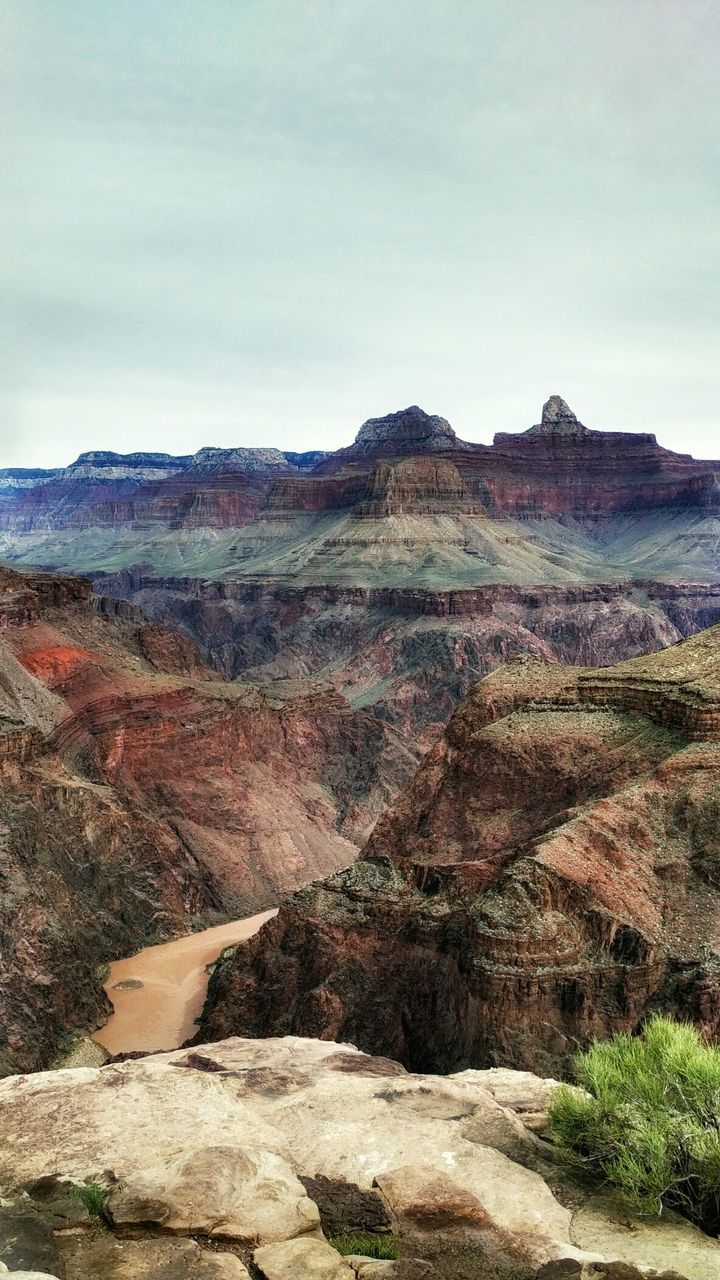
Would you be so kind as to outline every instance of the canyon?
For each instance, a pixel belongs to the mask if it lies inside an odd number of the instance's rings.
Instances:
[[[220,680],[189,640],[147,623],[134,607],[94,596],[83,579],[21,574],[0,570],[0,805],[3,877],[0,1071],[45,1066],[67,1035],[106,1019],[101,975],[108,961],[175,934],[273,906],[283,893],[351,862],[364,835],[418,759],[391,728],[368,713],[352,709],[338,694],[286,687],[269,696],[254,686]]]
[[[102,1022],[107,1009],[99,976],[108,962],[170,937],[276,906],[286,894],[350,866],[383,812],[407,786],[422,756],[434,747],[459,702],[502,664],[528,654],[544,672],[554,664],[607,665],[666,648],[720,620],[720,465],[662,449],[652,435],[587,429],[559,397],[550,397],[536,426],[518,434],[498,433],[490,447],[461,441],[446,420],[413,407],[363,424],[353,445],[332,453],[285,454],[275,449],[202,449],[193,455],[89,453],[53,472],[0,472],[0,554],[16,566],[2,571],[3,796],[8,893],[4,956],[14,956],[3,992],[7,1039],[0,1060],[3,1070],[44,1066],[65,1032]],[[41,887],[33,880],[32,865],[38,847],[48,870]]]
[[[352,445],[332,453],[285,454],[273,449],[202,449],[195,456],[86,454],[68,468],[44,474],[0,472],[0,554],[17,566],[85,574],[99,594],[133,602],[151,622],[183,632],[221,676],[276,688],[285,680],[313,680],[401,731],[414,750],[425,751],[474,682],[520,652],[569,663],[607,664],[662,647],[720,619],[720,462],[696,460],[660,447],[652,434],[589,429],[580,422],[560,397],[550,397],[539,423],[522,433],[497,432],[492,446],[461,441],[447,420],[414,407],[365,422]]]
[[[0,471],[0,1060],[5,1202],[0,1207],[0,1259],[70,1280],[318,1275],[326,1280],[564,1280],[568,1277],[703,1279],[717,1266],[717,1246],[679,1219],[650,1230],[559,1165],[537,1125],[555,1076],[568,1076],[577,1047],[618,1030],[635,1030],[650,1009],[683,1014],[714,1039],[720,1027],[720,464],[667,451],[648,433],[590,430],[554,395],[533,427],[480,446],[460,439],[446,419],[414,407],[364,422],[353,444],[333,452],[203,448],[193,455],[87,453],[65,469]],[[398,1261],[344,1260],[328,1240],[341,1227],[378,1228],[401,1240]],[[104,1232],[81,1214],[73,1186],[87,1179],[102,1190]],[[24,1253],[25,1227],[43,1248]]]
[[[302,1035],[350,1041],[368,1052],[395,1059],[416,1072],[499,1066],[567,1074],[578,1046],[638,1027],[650,1009],[679,1013],[716,1038],[720,1019],[720,625],[656,653],[600,669],[567,667],[525,655],[484,679],[460,705],[407,788],[377,823],[356,864],[297,893],[268,925],[213,976],[198,1037],[206,1042],[232,1035]]]

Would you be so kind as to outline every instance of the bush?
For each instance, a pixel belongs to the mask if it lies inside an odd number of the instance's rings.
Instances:
[[[344,1256],[356,1255],[374,1258],[395,1260],[399,1257],[400,1249],[400,1242],[397,1236],[390,1233],[386,1234],[379,1234],[359,1232],[347,1233],[333,1238],[329,1241],[335,1249]]]
[[[679,1211],[713,1235],[720,1233],[720,1048],[706,1045],[691,1025],[653,1015],[638,1037],[620,1033],[607,1042],[597,1043],[576,1057],[577,1079],[585,1094],[563,1085],[554,1092],[549,1113],[550,1131],[559,1149],[572,1161],[601,1176],[618,1188],[631,1207],[643,1213],[659,1214],[665,1206]]]

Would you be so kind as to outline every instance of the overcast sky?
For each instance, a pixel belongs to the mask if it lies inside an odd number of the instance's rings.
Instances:
[[[4,0],[0,12],[1,207],[0,465],[57,465],[90,448],[190,452],[205,444],[335,448],[350,441],[363,420],[415,402],[450,419],[461,437],[488,442],[495,430],[521,430],[538,420],[543,399],[559,392],[589,426],[656,431],[661,443],[702,456],[720,457],[720,4],[715,0]]]

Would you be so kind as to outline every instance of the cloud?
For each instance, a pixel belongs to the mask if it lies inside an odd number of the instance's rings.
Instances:
[[[635,0],[455,0],[306,0],[125,0],[8,0],[1,15],[0,107],[7,122],[3,219],[0,463],[56,464],[86,448],[164,448],[183,454],[207,443],[274,443],[288,448],[335,447],[350,440],[362,419],[415,401],[447,417],[470,440],[529,425],[549,392],[562,392],[589,425],[652,430],[668,445],[712,456],[717,447],[719,262],[716,63],[720,13],[708,0]]]

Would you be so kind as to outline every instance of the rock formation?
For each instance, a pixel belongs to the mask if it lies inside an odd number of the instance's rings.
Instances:
[[[666,1009],[690,1018],[712,1036],[720,1030],[720,851],[717,838],[720,785],[720,625],[656,654],[603,669],[574,669],[524,656],[482,681],[456,710],[442,739],[428,752],[413,782],[379,822],[355,866],[301,892],[212,979],[200,1036],[303,1034],[350,1041],[419,1070],[455,1070],[462,1066],[511,1065],[555,1073],[566,1070],[577,1046],[620,1029],[635,1029],[648,1009]]]
[[[190,458],[159,454],[86,453],[65,470],[25,473],[17,469],[0,473],[0,528],[12,531],[19,551],[25,534],[82,528],[127,526],[139,535],[145,526],[245,528],[265,519],[265,511],[295,516],[298,510],[317,512],[358,510],[368,516],[378,482],[377,462],[386,461],[385,476],[391,476],[395,465],[409,459],[444,460],[447,465],[436,469],[439,500],[456,518],[481,516],[494,520],[572,517],[580,521],[673,508],[688,514],[719,510],[717,477],[720,462],[702,462],[660,447],[652,434],[587,429],[558,395],[545,403],[540,423],[521,433],[497,432],[492,446],[463,442],[444,418],[428,414],[417,406],[364,422],[351,446],[329,453],[284,454],[275,449],[202,449]],[[75,562],[63,566],[87,570],[82,547],[64,541],[62,554]],[[419,484],[424,496],[420,511],[432,512],[433,472],[428,469]],[[132,546],[152,545],[152,539],[132,537],[123,552],[132,555]],[[34,541],[49,551],[58,540],[47,537]],[[488,580],[475,564],[470,580]],[[243,501],[214,498],[237,492]],[[245,575],[252,567],[241,559],[238,570]],[[267,539],[271,529],[253,531]]]
[[[45,1065],[63,1036],[97,1021],[103,1014],[102,968],[108,961],[213,916],[240,916],[276,902],[278,895],[353,860],[359,841],[411,771],[416,759],[391,728],[332,692],[295,684],[267,696],[251,686],[227,683],[206,667],[191,640],[149,625],[138,612],[93,599],[88,582],[1,570],[0,575],[0,845],[4,881],[0,917],[0,1072]]]
[[[720,620],[720,585],[645,582],[567,587],[522,588],[504,584],[456,590],[373,588],[163,579],[151,574],[127,573],[97,577],[96,589],[134,600],[150,618],[192,635],[214,667],[226,675],[272,686],[279,679],[303,679],[315,674],[355,706],[362,706],[402,732],[408,742],[424,748],[439,735],[457,703],[477,681],[508,659],[523,653],[574,664],[606,664],[659,649]]]
[[[378,418],[369,419],[360,428],[353,444],[330,455],[319,467],[320,472],[334,471],[348,463],[359,461],[366,458],[414,456],[430,453],[472,449],[471,445],[459,439],[447,420],[436,415],[430,415],[414,404],[406,409]]]
[[[203,449],[193,456],[89,454],[58,475],[0,480],[0,552],[17,563],[90,573],[99,592],[130,599],[160,626],[178,626],[200,646],[203,658],[224,675],[263,682],[314,676],[427,745],[473,682],[519,651],[568,662],[610,663],[677,640],[720,618],[719,465],[662,449],[651,434],[594,430],[583,425],[558,395],[546,402],[539,423],[523,433],[498,432],[492,446],[461,442],[445,420],[413,407],[363,424],[353,445],[328,455],[285,455],[274,449]]]
[[[522,1122],[540,1127],[554,1082],[505,1071],[468,1071],[449,1078],[407,1074],[397,1063],[365,1056],[352,1047],[291,1038],[271,1041],[236,1040],[105,1066],[8,1079],[0,1084],[0,1180],[6,1191],[0,1209],[0,1257],[12,1267],[39,1266],[64,1280],[239,1280],[250,1273],[259,1280],[534,1280],[710,1280],[720,1260],[720,1246],[672,1213],[655,1222],[633,1220],[608,1198],[552,1162],[552,1149]],[[361,1255],[342,1258],[327,1238],[364,1230],[381,1236],[393,1231],[400,1256],[397,1262],[378,1262]],[[71,1188],[86,1184],[99,1190],[107,1229],[99,1230]]]

